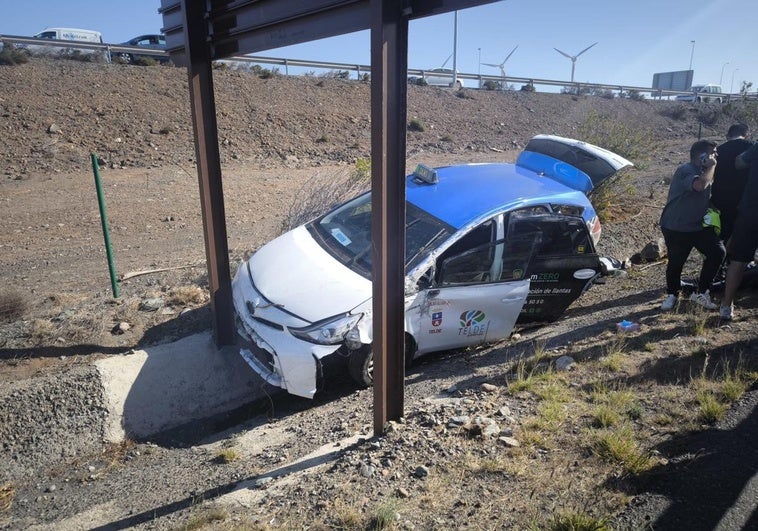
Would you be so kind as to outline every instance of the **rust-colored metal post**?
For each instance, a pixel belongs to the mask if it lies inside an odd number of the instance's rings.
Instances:
[[[230,271],[218,139],[215,103],[212,74],[212,64],[208,41],[208,29],[205,10],[206,1],[182,0],[186,38],[186,51],[188,58],[189,91],[195,140],[201,206],[205,243],[214,336],[217,347],[233,344],[235,340],[234,322]]]
[[[404,390],[404,290],[405,206],[405,159],[406,145],[408,16],[403,11],[403,3],[371,0],[371,74],[372,164],[373,320],[374,385],[374,434],[381,435],[388,420],[398,420],[403,414]]]

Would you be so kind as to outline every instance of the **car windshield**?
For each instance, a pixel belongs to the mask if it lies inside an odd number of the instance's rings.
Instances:
[[[370,277],[372,265],[371,240],[371,193],[366,193],[346,203],[308,225],[308,229],[314,236],[317,242],[341,262],[366,277]],[[422,261],[434,247],[453,233],[455,229],[437,218],[411,204],[406,203],[406,237],[405,260],[406,271]]]

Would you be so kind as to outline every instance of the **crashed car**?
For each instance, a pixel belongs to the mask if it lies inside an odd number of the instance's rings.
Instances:
[[[435,168],[420,165],[406,180],[405,325],[406,362],[431,352],[508,339],[517,323],[549,322],[555,319],[603,274],[607,262],[595,252],[602,228],[587,193],[619,170],[633,164],[616,154],[593,145],[555,136],[536,135],[514,163],[469,164]],[[371,192],[356,197],[325,214],[274,239],[240,264],[233,281],[233,297],[241,356],[265,381],[292,394],[312,399],[319,387],[326,361],[335,357],[346,358],[349,372],[357,382],[367,385],[372,382],[372,311]]]

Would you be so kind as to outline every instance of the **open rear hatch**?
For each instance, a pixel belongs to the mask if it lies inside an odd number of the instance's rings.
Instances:
[[[620,156],[603,148],[582,141],[551,135],[537,135],[531,139],[516,161],[516,165],[520,166],[545,176],[586,194],[622,169],[634,166],[631,162]]]

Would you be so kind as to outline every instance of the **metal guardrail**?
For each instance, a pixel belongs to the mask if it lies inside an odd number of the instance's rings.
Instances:
[[[649,87],[599,83],[589,83],[522,77],[458,73],[456,78],[476,82],[477,86],[468,88],[479,88],[488,81],[501,84],[506,87],[512,84],[539,86],[554,86],[577,90],[583,89],[616,91],[627,94],[632,91],[647,94],[652,98],[659,98],[680,95],[693,95],[692,91],[661,90]],[[153,57],[160,59],[169,55],[166,51],[143,47],[115,44],[43,39],[9,35],[0,35],[0,44],[7,42],[16,45],[35,45],[62,48],[100,50],[106,53],[106,60],[110,61],[112,54],[126,53]],[[372,71],[370,65],[353,64],[257,56],[235,56],[224,60],[225,63],[264,64],[279,66],[285,68],[285,75],[289,75],[288,67],[296,67],[355,72],[358,79]],[[452,85],[453,77],[452,73],[439,72],[432,69],[408,69],[408,76],[422,78],[432,76],[436,78],[449,78]],[[743,95],[723,93],[719,95],[727,102],[733,99],[741,99]],[[750,94],[747,99],[753,99],[756,95]]]

